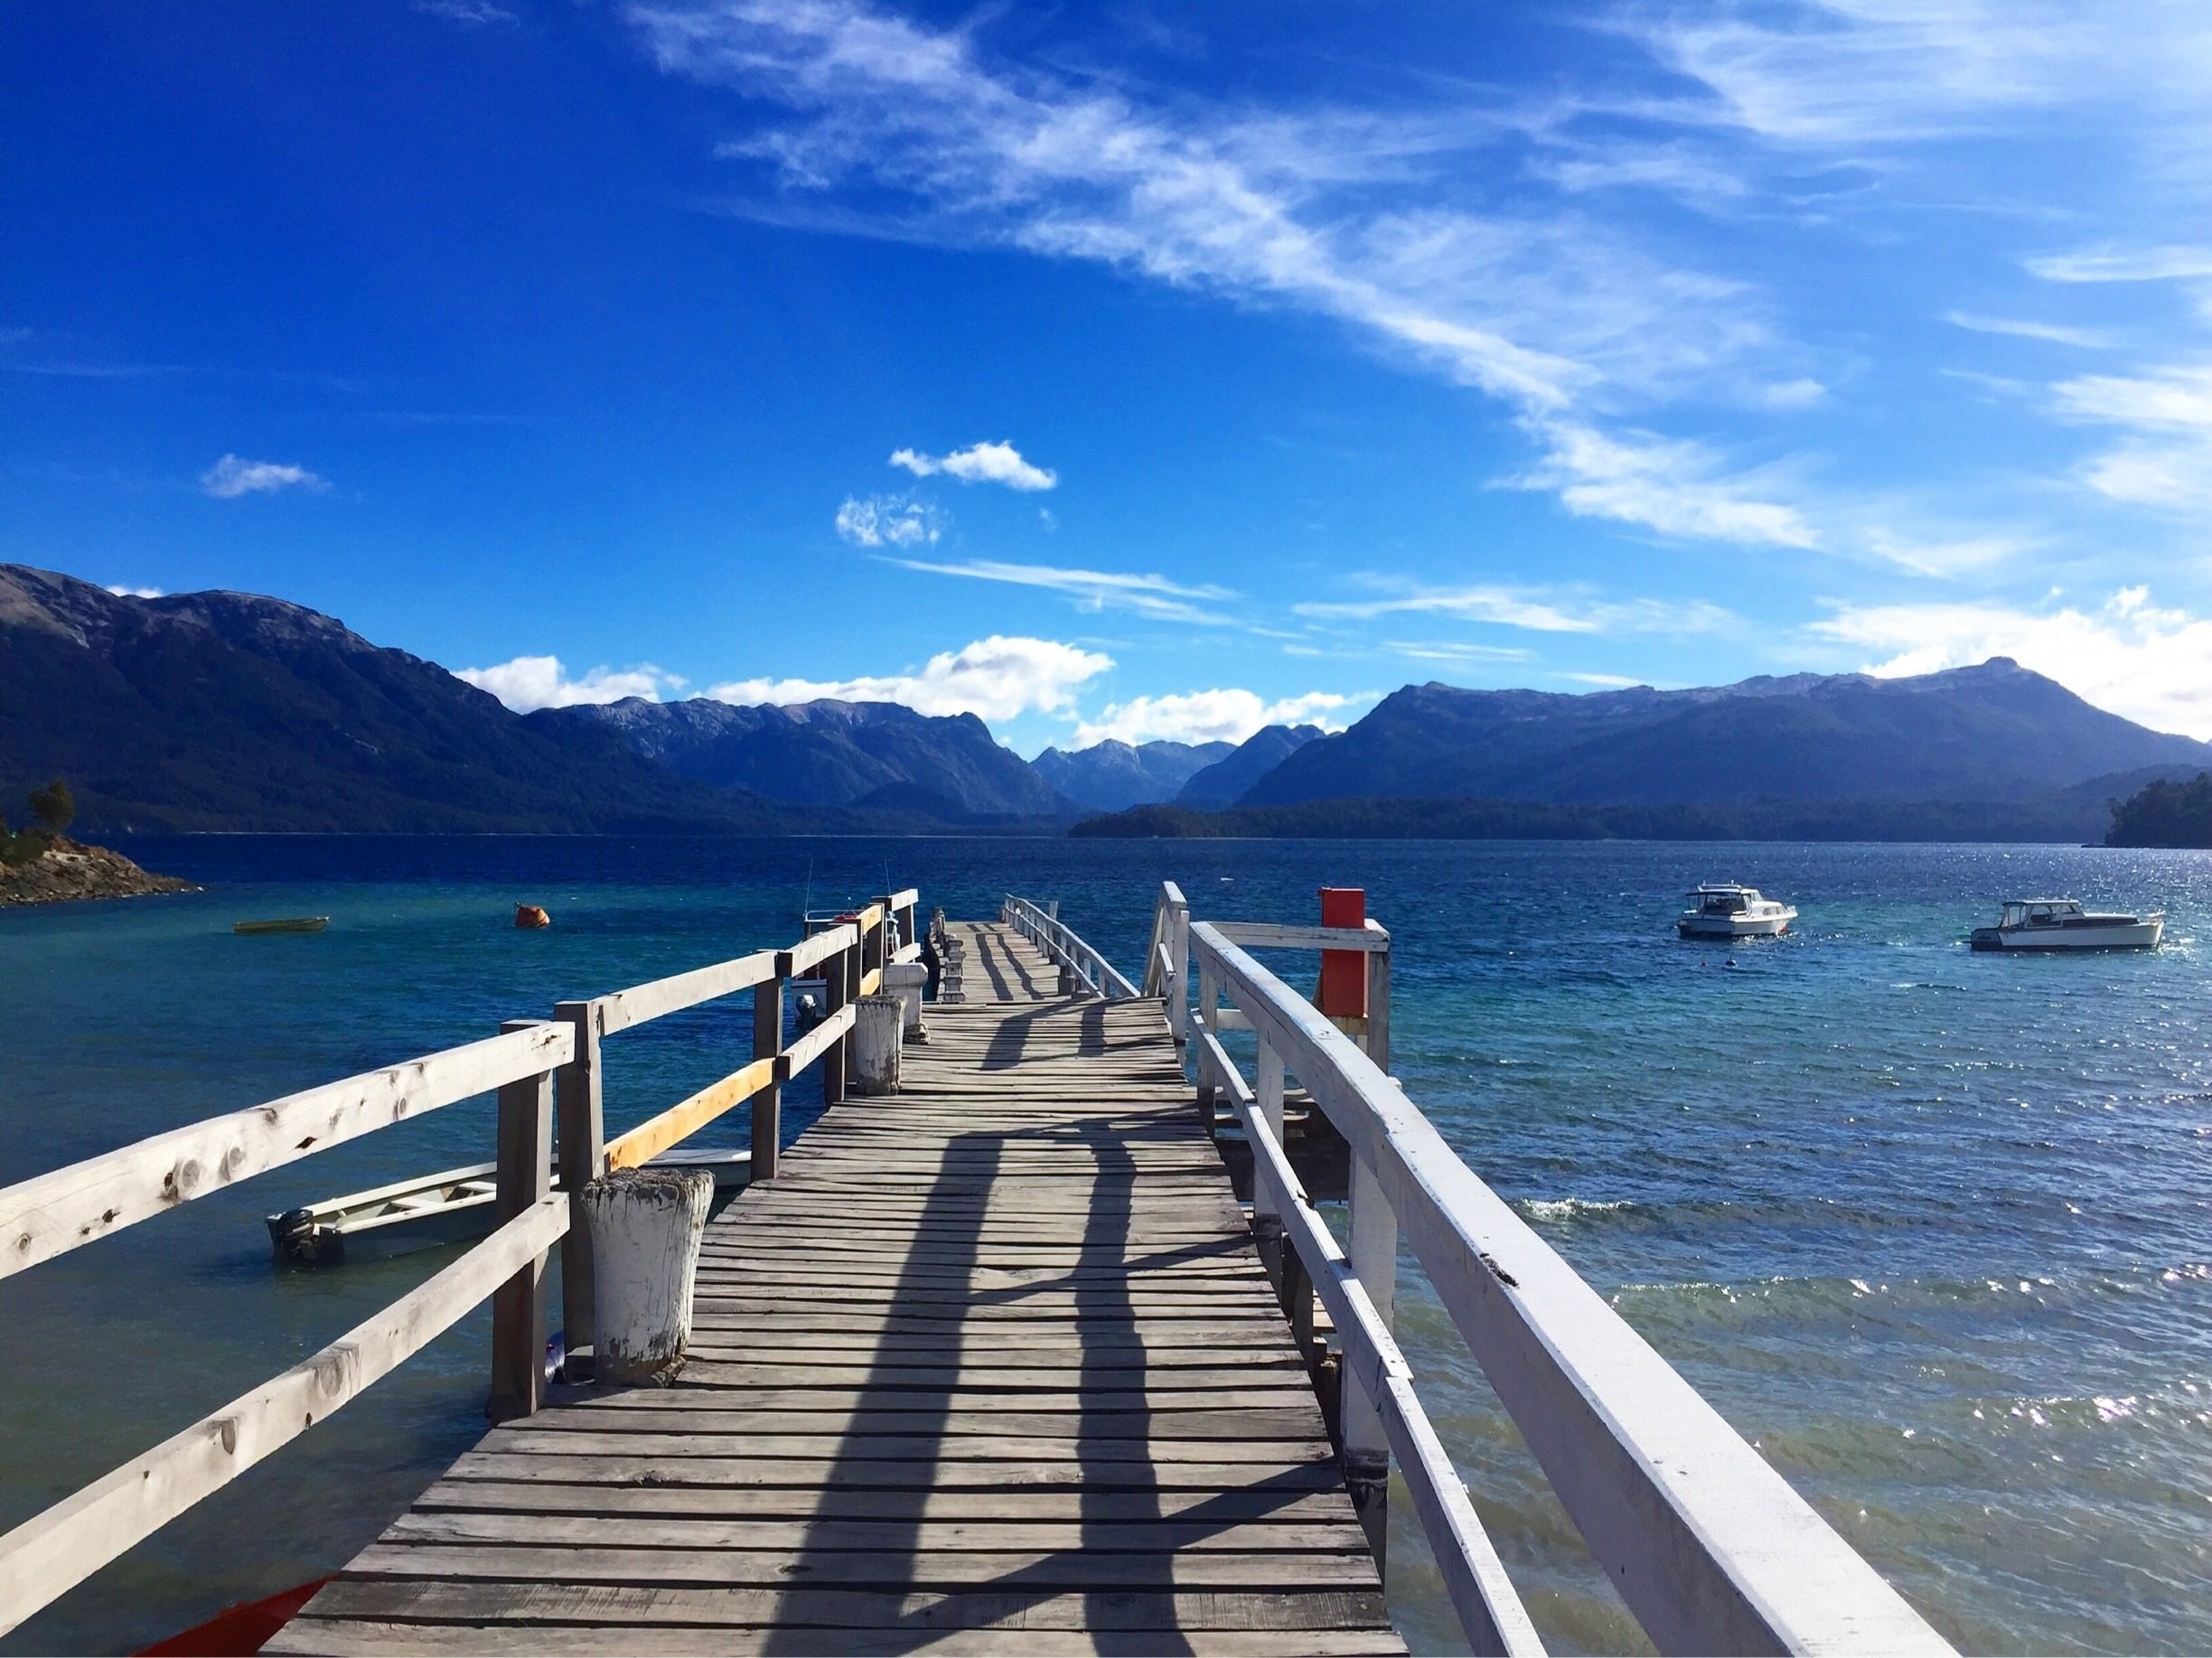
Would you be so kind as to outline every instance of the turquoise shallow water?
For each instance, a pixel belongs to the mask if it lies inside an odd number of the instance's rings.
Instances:
[[[486,1033],[554,1003],[789,939],[800,910],[907,883],[954,915],[991,913],[1007,887],[1063,901],[1063,916],[1133,971],[1160,877],[1181,880],[1200,916],[1307,918],[1319,883],[1363,885],[1395,941],[1395,1070],[1449,1140],[1957,1644],[1977,1651],[2212,1649],[2212,856],[2018,848],[904,840],[719,842],[211,838],[138,842],[142,862],[210,884],[198,896],[0,913],[0,1183],[301,1086]],[[490,1155],[490,1103],[478,1101],[315,1157],[0,1284],[9,1386],[0,1395],[0,1526],[12,1524],[320,1345],[439,1264],[436,1254],[318,1276],[275,1273],[258,1217],[303,1201]],[[121,1650],[338,1564],[481,1431],[483,1316],[1,1644],[6,1650]],[[1409,1262],[1399,1323],[1427,1399],[1548,1639],[1560,1650],[1628,1648],[1638,1639]],[[1960,942],[2001,898],[2034,890],[2169,909],[2169,945],[2155,955],[1998,960]],[[609,1123],[622,1127],[728,1069],[748,1040],[743,1008],[698,1010],[621,1039],[610,1059]],[[1684,886],[1732,876],[1800,904],[1796,935],[1736,954],[1675,941],[1666,923]],[[1411,1528],[1392,1538],[1392,1607],[1417,1648],[1449,1647],[1452,1625]],[[232,919],[307,912],[333,917],[320,936],[234,939]],[[515,899],[548,904],[556,926],[519,934],[508,923]],[[710,1132],[742,1144],[742,1112]]]

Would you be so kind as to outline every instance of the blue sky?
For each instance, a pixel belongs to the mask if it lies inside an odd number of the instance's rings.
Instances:
[[[424,0],[419,5],[8,7],[0,20],[0,555],[133,589],[244,588],[286,595],[475,678],[518,705],[611,695],[890,696],[936,713],[971,707],[1024,751],[1105,736],[1237,737],[1269,717],[1345,722],[1408,679],[1570,690],[1804,670],[1922,670],[2006,652],[2150,725],[2212,735],[2212,7],[2139,0],[1839,0],[1838,5],[1234,5],[1089,8]]]

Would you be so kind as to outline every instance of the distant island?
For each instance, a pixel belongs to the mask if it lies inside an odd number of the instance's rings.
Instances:
[[[28,797],[33,824],[20,831],[11,831],[0,817],[0,907],[80,900],[146,895],[197,890],[190,883],[149,873],[127,857],[109,849],[72,841],[63,833],[74,817],[74,798],[66,782],[57,779]]]
[[[69,776],[84,832],[501,833],[670,835],[904,834],[1993,840],[2169,844],[2185,813],[2180,796],[2145,791],[2212,772],[2212,745],[2142,727],[2006,659],[1926,675],[1801,674],[1716,687],[1564,693],[1409,684],[1343,731],[1270,726],[1236,744],[1108,741],[1025,760],[973,714],[926,715],[895,703],[822,698],[784,706],[636,699],[518,712],[436,663],[367,641],[331,617],[277,598],[220,591],[139,597],[24,565],[0,565],[0,777]]]
[[[2104,843],[2114,848],[2212,848],[2212,770],[2186,780],[2156,779],[2114,807],[2113,821]]]

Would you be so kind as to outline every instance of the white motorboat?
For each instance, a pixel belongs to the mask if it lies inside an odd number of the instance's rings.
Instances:
[[[1690,907],[1677,920],[1678,933],[1684,938],[1739,939],[1781,936],[1799,913],[1794,906],[1765,898],[1758,890],[1733,883],[1703,884],[1686,895]]]
[[[2162,935],[2164,914],[2160,911],[2140,915],[2086,912],[2079,901],[2070,898],[2041,898],[2007,901],[1996,926],[1973,929],[1969,941],[1974,951],[2022,951],[2126,950],[2156,948]]]

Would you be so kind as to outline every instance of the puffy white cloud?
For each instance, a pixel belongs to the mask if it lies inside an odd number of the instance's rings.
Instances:
[[[1111,607],[1126,609],[1156,620],[1223,624],[1230,620],[1202,609],[1192,601],[1214,601],[1235,596],[1230,590],[1211,585],[1180,585],[1160,575],[1105,572],[991,560],[970,560],[952,565],[902,558],[893,560],[906,568],[933,574],[1054,590],[1073,596],[1083,609],[1096,611]]]
[[[1884,677],[1933,672],[2005,655],[2066,685],[2094,704],[2152,727],[2212,740],[2212,619],[2151,605],[2147,589],[2138,586],[2118,590],[2099,607],[2054,604],[2039,611],[1974,603],[1840,607],[1811,631],[1826,641],[1849,644],[1870,653],[1864,670]]]
[[[330,487],[324,479],[303,467],[293,464],[246,460],[237,454],[226,453],[201,476],[202,492],[216,499],[236,499],[253,492],[276,492],[291,487],[321,492]]]
[[[923,478],[942,473],[964,482],[996,482],[1020,492],[1049,491],[1057,485],[1057,473],[1028,463],[1009,442],[982,442],[935,457],[904,447],[893,452],[889,463]]]
[[[940,515],[923,504],[903,498],[871,497],[866,500],[848,497],[836,514],[835,527],[839,536],[853,545],[872,548],[886,546],[911,548],[935,543],[942,533]]]
[[[522,714],[540,708],[608,703],[633,697],[658,701],[663,689],[680,689],[685,681],[647,664],[619,671],[602,665],[572,680],[556,655],[520,656],[491,667],[455,670],[455,677],[493,695],[512,710]]]
[[[1328,729],[1340,729],[1342,722],[1331,717],[1349,706],[1373,699],[1373,693],[1345,695],[1319,691],[1270,701],[1246,688],[1216,688],[1188,693],[1138,698],[1106,707],[1095,719],[1080,723],[1072,740],[1079,749],[1110,739],[1135,744],[1161,739],[1193,744],[1218,741],[1241,743],[1268,725],[1317,724]]]
[[[789,704],[821,699],[896,702],[933,717],[970,711],[988,721],[1008,720],[1031,711],[1059,712],[1069,708],[1079,688],[1114,667],[1111,657],[1057,642],[1027,637],[995,635],[932,657],[918,671],[827,680],[753,679],[714,686],[708,695],[732,704]]]

